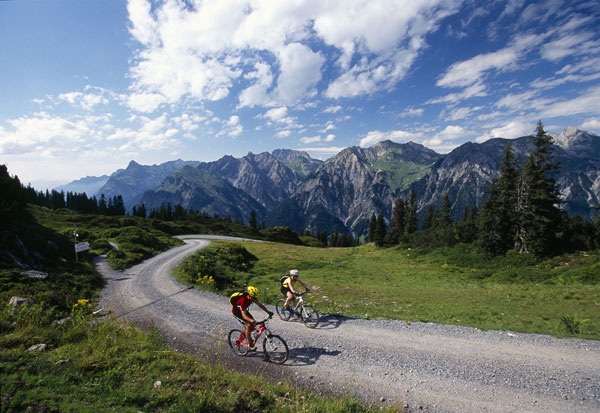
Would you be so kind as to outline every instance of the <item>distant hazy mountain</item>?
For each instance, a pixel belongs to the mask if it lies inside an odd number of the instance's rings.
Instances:
[[[156,165],[147,166],[138,164],[134,161],[130,162],[126,169],[122,169],[112,174],[108,180],[96,193],[98,196],[104,194],[107,199],[119,195],[123,197],[124,204],[128,210],[132,209],[134,205],[139,204],[142,196],[146,191],[153,190],[160,186],[164,179],[172,173],[187,165],[196,166],[201,162],[176,160]]]
[[[69,192],[76,193],[86,193],[90,197],[94,196],[100,188],[104,186],[110,177],[108,175],[104,175],[99,177],[88,176],[54,188],[57,192],[64,191],[65,193]]]
[[[242,190],[236,188],[226,179],[210,173],[201,168],[188,165],[166,177],[161,185],[153,191],[147,191],[140,200],[148,210],[157,209],[164,203],[170,203],[173,207],[178,204],[187,209],[193,209],[211,215],[217,214],[221,216],[230,215],[234,220],[238,219],[246,222],[253,209],[259,218],[264,217],[265,208],[251,196]]]

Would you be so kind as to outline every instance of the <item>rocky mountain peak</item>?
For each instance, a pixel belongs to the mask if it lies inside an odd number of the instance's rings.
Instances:
[[[580,140],[585,137],[582,135],[586,135],[586,132],[580,130],[574,127],[568,127],[562,131],[560,135],[552,135],[555,144],[565,149],[569,149],[573,146]]]

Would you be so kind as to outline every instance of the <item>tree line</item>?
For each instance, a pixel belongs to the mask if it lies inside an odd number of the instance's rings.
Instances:
[[[403,243],[413,246],[451,246],[459,242],[474,243],[483,252],[495,255],[506,254],[510,249],[522,253],[531,253],[537,256],[550,256],[573,250],[588,250],[600,247],[600,214],[594,222],[575,215],[571,217],[559,207],[562,202],[556,186],[555,176],[561,166],[552,152],[552,137],[545,132],[541,120],[537,126],[535,135],[531,137],[531,150],[521,166],[517,163],[509,142],[504,149],[500,165],[499,177],[493,180],[488,197],[482,205],[481,212],[475,207],[465,208],[461,220],[454,223],[450,198],[445,195],[439,209],[430,206],[425,214],[421,231],[417,231],[416,196],[412,189],[407,199],[399,198],[395,201],[388,231],[383,215],[372,215],[369,227],[369,240],[379,246],[392,245]]]

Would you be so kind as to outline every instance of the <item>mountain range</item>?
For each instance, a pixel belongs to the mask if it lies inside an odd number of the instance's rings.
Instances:
[[[419,217],[422,218],[429,206],[439,207],[445,194],[450,198],[455,218],[461,218],[464,207],[481,206],[493,179],[497,177],[501,155],[507,143],[511,144],[515,156],[520,163],[530,150],[530,138],[523,137],[515,139],[494,138],[483,143],[465,143],[447,154],[439,154],[419,144],[412,142],[401,144],[385,140],[369,148],[349,147],[324,162],[310,157],[306,152],[287,149],[282,149],[256,154],[250,153],[240,158],[226,156],[214,162],[171,161],[158,165],[144,166],[132,161],[126,169],[118,170],[109,177],[87,177],[56,189],[65,191],[82,192],[109,197],[121,194],[128,209],[143,202],[148,210],[160,207],[162,203],[178,204],[209,214],[227,215],[246,223],[252,209],[268,226],[286,225],[296,230],[303,228],[348,231],[360,236],[366,232],[372,214],[384,214],[387,220],[391,217],[393,203],[398,196],[407,198],[411,189],[415,191]],[[562,165],[555,178],[564,203],[560,206],[569,213],[589,218],[593,216],[593,207],[600,203],[600,136],[569,127],[558,135],[552,135],[554,154]]]

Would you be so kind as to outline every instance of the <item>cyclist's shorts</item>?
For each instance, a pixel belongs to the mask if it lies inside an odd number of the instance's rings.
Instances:
[[[241,312],[239,309],[239,307],[236,307],[236,309],[233,313],[234,317],[235,317],[243,323],[245,324],[246,322],[243,317]],[[249,311],[246,310],[247,315],[252,318],[254,318]]]
[[[290,292],[291,290],[283,286],[280,289],[281,293],[285,296],[287,296],[287,292]]]

